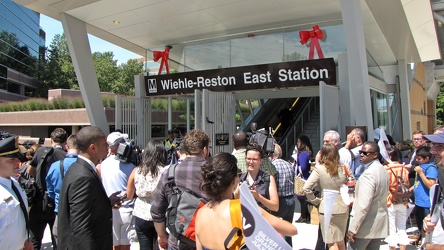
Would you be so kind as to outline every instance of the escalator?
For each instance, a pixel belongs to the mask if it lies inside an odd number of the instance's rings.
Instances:
[[[305,97],[306,98],[300,97],[296,98],[292,98],[270,99],[265,100],[262,105],[257,108],[250,116],[246,118],[244,124],[241,125],[239,129],[246,132],[251,132],[251,125],[254,121],[257,125],[256,128],[259,129],[264,128],[268,131],[271,126],[272,130],[273,137],[280,137],[285,136],[286,132],[291,126],[294,122],[298,115],[300,111],[306,104],[311,98]],[[282,123],[282,121],[287,121],[286,123]],[[285,110],[289,110],[286,113]]]
[[[257,123],[257,129],[265,128],[268,131],[271,126],[272,134],[283,150],[283,159],[289,159],[292,151],[297,140],[297,136],[303,132],[305,126],[310,119],[311,114],[315,112],[319,99],[316,97],[296,97],[298,98],[278,99],[268,99],[253,113],[247,118],[245,123],[239,129],[247,132],[251,132],[251,123]],[[290,111],[286,113],[282,111],[286,109]],[[282,117],[286,122],[286,124],[282,123]],[[313,135],[318,137],[318,134]]]

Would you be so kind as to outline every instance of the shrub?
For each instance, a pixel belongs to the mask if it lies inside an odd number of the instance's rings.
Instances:
[[[54,98],[56,99],[52,100],[53,106],[54,104],[55,109],[68,109],[70,107],[69,103],[69,99],[65,98]]]
[[[79,98],[68,98],[64,97],[62,98],[56,98],[51,101],[47,101],[46,99],[34,98],[19,102],[12,102],[4,103],[0,104],[0,112],[30,111],[39,110],[69,109],[85,108],[84,104],[83,99]],[[152,98],[151,105],[152,109],[159,110],[167,110],[168,104],[168,100],[165,98]],[[172,110],[186,110],[186,99],[172,99]],[[115,108],[115,96],[102,96],[102,102],[104,107],[109,108]],[[194,102],[191,102],[191,110],[194,110]],[[245,106],[247,111],[249,106]]]

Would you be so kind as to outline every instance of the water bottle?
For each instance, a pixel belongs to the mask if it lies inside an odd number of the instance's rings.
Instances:
[[[346,184],[348,188],[348,192],[350,199],[350,200],[353,204],[354,199],[355,187],[355,181],[353,177],[351,176],[349,176],[347,180],[347,183]]]

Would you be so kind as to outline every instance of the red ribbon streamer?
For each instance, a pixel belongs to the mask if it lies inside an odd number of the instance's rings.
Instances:
[[[319,40],[323,38],[323,33],[319,26],[315,25],[314,27],[313,25],[313,30],[307,31],[301,31],[300,30],[299,35],[301,39],[300,42],[302,45],[306,44],[311,38],[310,46],[309,55],[308,60],[314,59],[314,49],[316,48],[319,58],[324,58],[324,56],[320,45]]]
[[[170,49],[173,48],[170,46],[166,46],[164,51],[153,51],[153,58],[154,62],[156,62],[160,59],[161,59],[161,63],[159,68],[158,75],[160,75],[163,69],[163,68],[165,64],[166,71],[168,75],[169,73],[169,67],[168,62]]]

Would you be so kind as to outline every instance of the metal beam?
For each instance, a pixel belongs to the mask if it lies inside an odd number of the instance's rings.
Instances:
[[[63,27],[67,40],[69,50],[73,63],[80,89],[85,105],[91,125],[101,128],[105,134],[109,134],[109,128],[104,109],[101,96],[96,73],[93,61],[85,24],[84,22],[65,13],[60,14]]]

